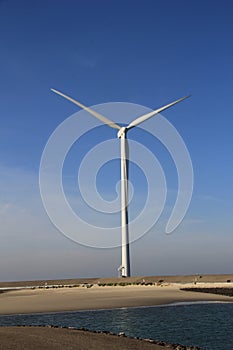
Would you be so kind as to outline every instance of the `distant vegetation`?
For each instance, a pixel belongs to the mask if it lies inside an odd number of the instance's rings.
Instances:
[[[98,282],[97,284],[87,283],[77,284],[67,285],[63,284],[55,285],[48,285],[48,284],[37,286],[32,286],[31,289],[48,289],[67,288],[74,288],[78,287],[91,288],[94,286],[103,287],[107,287],[118,286],[122,287],[126,286],[135,285],[140,286],[138,285],[145,286],[151,286],[155,285],[160,286],[162,285],[164,281],[162,280],[157,281],[159,282],[144,282],[146,281],[138,282],[121,282],[123,281],[115,282],[104,283]]]

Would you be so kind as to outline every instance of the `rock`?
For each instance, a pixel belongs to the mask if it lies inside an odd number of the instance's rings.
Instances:
[[[119,331],[118,336],[125,337],[126,336],[124,332],[120,332]]]

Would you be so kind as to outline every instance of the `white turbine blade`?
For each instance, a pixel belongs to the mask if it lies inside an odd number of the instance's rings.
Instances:
[[[121,128],[120,126],[115,123],[99,113],[88,107],[70,97],[55,89],[51,88],[51,91],[63,97],[68,100],[77,105],[81,108],[85,110],[98,119],[109,126],[110,127],[120,130]]]
[[[173,102],[165,106],[148,113],[139,117],[130,123],[126,128],[127,129],[133,128],[134,127],[145,121],[150,118],[159,113],[182,101],[187,98],[191,96],[189,95],[188,95]]]

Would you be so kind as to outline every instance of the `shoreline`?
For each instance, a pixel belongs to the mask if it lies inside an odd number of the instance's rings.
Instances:
[[[185,305],[189,306],[190,305],[221,304],[233,304],[233,299],[232,301],[218,300],[199,300],[197,301],[190,301],[173,302],[165,304],[149,305],[145,306],[141,305],[137,306],[121,307],[106,308],[86,309],[77,310],[61,311],[45,311],[41,312],[21,313],[13,313],[1,314],[0,312],[0,317],[8,316],[12,316],[35,315],[53,315],[67,313],[67,314],[72,313],[84,312],[84,313],[89,311],[92,312],[104,311],[119,310],[127,308],[128,309],[149,308],[172,307]],[[52,325],[50,326],[49,324],[49,327],[53,327],[57,327]],[[25,327],[20,325],[19,325],[19,327]],[[65,327],[60,327],[63,328],[67,328]],[[28,326],[26,327],[30,327],[32,326]],[[37,327],[41,327],[43,326],[39,326]]]
[[[147,307],[171,305],[175,303],[206,302],[233,302],[233,297],[217,294],[205,293],[201,291],[184,291],[180,289],[188,286],[188,284],[176,284],[153,285],[147,286],[143,285],[115,286],[107,286],[103,287],[97,286],[92,286],[91,288],[83,287],[71,287],[55,288],[45,288],[8,290],[0,294],[0,315],[28,314],[66,312],[86,311],[91,310],[111,309],[129,307]]]
[[[80,349],[85,350],[107,350],[111,348],[113,350],[128,350],[132,349],[137,350],[163,350],[165,349],[174,350],[178,349],[183,350],[201,350],[201,348],[197,346],[185,346],[152,339],[136,338],[127,336],[123,333],[115,334],[110,332],[92,331],[85,329],[77,329],[66,327],[42,326],[13,326],[11,327],[0,327],[0,339],[1,337],[0,349],[9,349],[20,350],[25,347],[29,350],[40,350],[44,348],[52,349],[56,350],[69,347],[70,350]]]
[[[196,283],[184,280],[179,283],[160,279],[154,284],[149,281],[135,284],[128,283],[124,280],[125,285],[107,285],[106,283],[116,283],[111,281],[97,281],[101,283],[93,284],[88,281],[79,285],[49,285],[44,281],[38,286],[27,286],[26,284],[5,286],[0,285],[0,316],[8,316],[32,314],[51,314],[107,310],[126,308],[171,307],[184,304],[188,305],[210,303],[233,303],[233,297],[218,294],[204,293],[202,289],[223,288],[233,290],[233,282],[221,281],[203,281],[204,277],[201,282]],[[11,326],[5,327],[1,325],[0,330],[1,345],[0,349],[10,348],[19,350],[26,346],[28,350],[39,350],[44,347],[56,350],[69,345],[69,349],[77,349],[77,346],[81,346],[82,350],[95,350],[120,349],[124,350],[137,349],[143,350],[184,349],[201,349],[198,347],[194,347],[168,343],[163,341],[148,339],[138,339],[127,337],[124,333],[114,334],[103,332],[94,332],[83,329],[77,329],[49,326]],[[201,289],[199,291],[181,290],[183,288]]]

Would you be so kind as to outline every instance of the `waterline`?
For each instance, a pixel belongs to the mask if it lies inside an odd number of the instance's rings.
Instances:
[[[233,350],[233,344],[232,334],[233,324],[233,303],[204,302],[189,303],[169,304],[164,306],[128,308],[89,311],[25,315],[20,315],[0,316],[0,326],[23,325],[51,325],[63,327],[85,328],[90,330],[99,331],[106,331],[116,333],[124,332],[127,336],[145,338],[150,338],[164,341],[172,343],[177,343],[202,347],[208,350]]]

